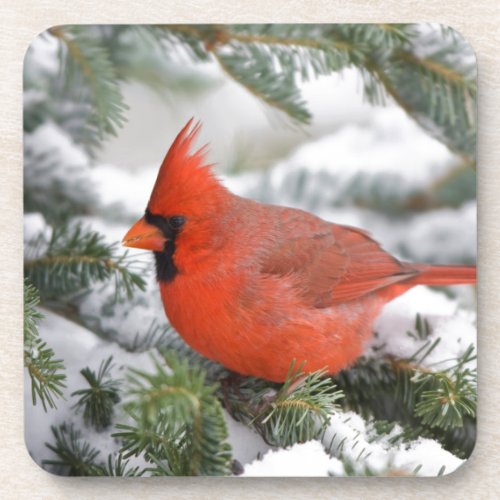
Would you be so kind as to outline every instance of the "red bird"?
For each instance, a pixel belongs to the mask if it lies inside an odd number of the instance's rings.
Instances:
[[[203,355],[240,374],[255,376],[278,382],[284,381],[292,361],[304,364],[304,371],[308,372],[324,369],[333,374],[353,363],[363,351],[363,345],[372,334],[372,326],[384,304],[417,285],[473,284],[476,280],[475,266],[435,266],[402,262],[386,252],[364,230],[327,222],[302,210],[264,204],[234,195],[221,185],[205,161],[206,147],[193,152],[193,144],[201,127],[190,120],[174,141],[162,164],[144,216],[135,223],[122,242],[126,246],[152,250],[155,254],[157,277],[166,314],[171,324],[191,347]]]

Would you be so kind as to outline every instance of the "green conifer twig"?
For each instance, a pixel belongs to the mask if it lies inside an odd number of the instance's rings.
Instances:
[[[131,400],[125,405],[126,411],[137,421],[137,427],[133,427],[121,424],[116,427],[124,432],[113,435],[124,439],[123,453],[132,451],[136,454],[146,450],[146,457],[156,464],[156,473],[190,475],[217,475],[229,473],[231,456],[230,447],[227,443],[227,430],[220,404],[214,396],[215,386],[206,384],[204,372],[198,367],[190,367],[186,361],[180,360],[172,352],[163,354],[167,367],[155,359],[155,373],[148,373],[137,370],[131,370],[129,379],[131,386],[129,393]],[[158,435],[158,425],[165,439],[160,454],[152,453],[157,443],[154,436]]]
[[[54,351],[40,337],[36,324],[44,317],[37,309],[39,300],[38,290],[25,279],[24,288],[24,365],[27,369],[31,380],[32,402],[34,406],[39,399],[45,411],[49,408],[56,408],[55,399],[63,397],[63,390],[66,386],[63,360],[54,359]]]
[[[120,401],[119,392],[120,381],[111,378],[112,356],[102,362],[97,373],[87,368],[82,369],[80,373],[85,379],[90,387],[72,392],[71,396],[81,396],[74,406],[77,412],[82,409],[84,421],[87,426],[92,425],[96,430],[100,431],[108,427],[111,423],[114,411],[114,406]]]
[[[47,247],[41,256],[25,259],[25,273],[40,291],[42,298],[52,299],[57,298],[62,299],[75,292],[89,288],[95,282],[103,282],[114,279],[115,289],[115,300],[120,300],[124,292],[127,298],[131,298],[136,288],[145,290],[145,281],[139,273],[133,271],[135,261],[129,259],[126,253],[119,255],[115,244],[105,244],[103,236],[93,231],[85,230],[80,224],[71,228],[67,226],[57,227],[52,233],[51,239],[47,243],[41,235],[33,247]]]

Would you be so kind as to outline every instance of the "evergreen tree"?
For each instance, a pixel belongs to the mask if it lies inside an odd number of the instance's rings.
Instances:
[[[102,452],[84,440],[81,431],[70,421],[54,428],[45,465],[66,475],[223,475],[239,472],[238,464],[232,461],[224,412],[255,430],[269,445],[281,447],[325,437],[332,413],[353,410],[370,421],[372,440],[410,443],[423,436],[434,439],[460,458],[469,457],[475,441],[476,379],[474,345],[446,366],[429,366],[425,364],[440,338],[430,340],[431,327],[418,315],[414,331],[408,333],[415,341],[415,353],[408,358],[366,357],[331,379],[320,372],[305,376],[292,364],[287,381],[281,385],[249,377],[238,376],[192,352],[170,328],[154,323],[130,344],[120,346],[132,352],[151,351],[154,361],[154,372],[130,367],[121,381],[113,370],[112,359],[103,360],[97,372],[86,366],[81,372],[85,386],[69,395],[65,391],[65,359],[57,359],[49,342],[41,339],[37,326],[45,320],[38,306],[83,325],[105,339],[122,342],[80,311],[82,296],[99,287],[113,288],[109,309],[128,303],[146,287],[144,266],[80,222],[80,216],[93,213],[94,193],[83,181],[72,187],[72,178],[84,178],[100,145],[119,130],[126,120],[127,107],[121,84],[135,80],[160,91],[184,86],[179,70],[185,57],[196,65],[215,63],[232,79],[292,125],[306,127],[312,117],[301,91],[301,82],[355,67],[363,79],[360,97],[379,107],[391,99],[418,124],[459,156],[462,162],[452,173],[428,190],[417,192],[394,187],[393,195],[359,179],[337,194],[336,204],[348,198],[377,210],[406,214],[439,206],[458,205],[475,196],[473,185],[476,141],[476,81],[474,61],[464,40],[450,29],[411,25],[301,25],[169,25],[147,26],[65,26],[52,28],[40,36],[57,45],[57,68],[33,64],[35,55],[28,53],[24,73],[25,185],[25,212],[42,214],[48,225],[27,242],[25,259],[24,362],[31,383],[33,404],[41,404],[46,411],[55,411],[59,398],[73,398],[75,415],[83,415],[83,425],[113,436],[120,444],[119,451],[104,458]],[[59,125],[91,160],[75,165],[71,176],[61,177],[60,172],[72,166],[54,151],[38,151],[29,138],[47,121]],[[342,461],[348,474],[371,474],[369,467],[357,467],[343,451],[354,442],[324,448]],[[130,466],[131,457],[142,457],[145,466]]]

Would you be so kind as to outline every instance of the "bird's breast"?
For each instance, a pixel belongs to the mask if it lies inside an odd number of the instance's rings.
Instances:
[[[308,370],[326,369],[332,374],[351,363],[361,354],[364,341],[370,336],[372,323],[384,303],[374,295],[368,296],[361,300],[321,309],[305,303],[293,288],[293,284],[283,277],[256,276],[252,273],[230,271],[226,269],[209,275],[185,276],[180,272],[170,283],[160,283],[161,294],[167,316],[171,324],[190,346],[203,355],[241,374],[261,377],[276,381],[284,381],[293,360],[304,361]]]

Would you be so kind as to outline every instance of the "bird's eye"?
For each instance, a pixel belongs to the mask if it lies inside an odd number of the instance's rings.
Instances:
[[[168,219],[169,224],[172,229],[177,230],[181,228],[184,225],[185,221],[185,217],[181,216],[173,216]]]

